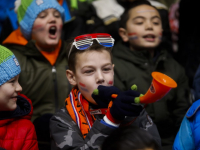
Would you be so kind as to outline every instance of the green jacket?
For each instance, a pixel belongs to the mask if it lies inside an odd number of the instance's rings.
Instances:
[[[145,51],[132,51],[123,43],[120,40],[113,49],[113,61],[115,65],[114,70],[115,68],[115,76],[114,85],[119,88],[123,90],[127,90],[134,84],[136,84],[138,88],[138,92],[145,94],[151,85],[152,79],[151,72],[156,71],[161,72],[169,76],[177,82],[177,88],[171,90],[165,97],[158,101],[152,104],[147,105],[146,110],[153,120],[157,127],[162,140],[162,145],[167,147],[172,150],[172,145],[176,134],[179,128],[181,122],[186,112],[189,107],[189,99],[188,97],[189,93],[188,80],[185,74],[184,68],[181,67],[166,51],[162,50],[160,51],[156,51],[154,58],[151,58],[148,52],[144,50]]]
[[[52,66],[49,62],[39,51],[36,47],[34,41],[29,41],[27,45],[23,46],[17,45],[4,45],[13,51],[19,62],[21,67],[21,71],[19,79],[19,82],[22,87],[22,93],[32,100],[33,106],[33,112],[32,121],[44,114],[49,113],[53,114],[62,107],[65,106],[65,100],[70,92],[71,88],[66,76],[66,70],[68,66],[67,59],[67,52],[66,43],[62,42],[61,50],[54,66]]]

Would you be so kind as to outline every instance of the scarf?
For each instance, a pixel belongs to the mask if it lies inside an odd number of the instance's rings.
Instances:
[[[84,138],[85,138],[88,133],[90,130],[93,124],[96,119],[95,119],[94,115],[91,115],[89,109],[89,104],[87,100],[85,99],[77,88],[78,87],[74,87],[71,91],[68,98],[65,100],[66,108],[68,111],[71,117],[77,124]]]
[[[77,124],[83,136],[83,138],[85,138],[93,125],[93,124],[96,119],[94,115],[99,114],[106,114],[108,110],[112,105],[112,101],[109,103],[108,108],[96,109],[90,109],[89,104],[89,102],[83,97],[81,93],[76,86],[71,91],[68,98],[66,98],[65,102],[66,108],[68,111],[71,117]]]

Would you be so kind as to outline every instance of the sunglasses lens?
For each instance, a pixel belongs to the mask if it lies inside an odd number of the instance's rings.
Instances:
[[[100,44],[106,47],[113,47],[114,43],[113,39],[109,36],[97,36],[97,38]]]
[[[77,39],[76,38],[76,43],[77,49],[81,50],[85,50],[86,49],[92,45],[92,38],[90,37],[85,37]]]

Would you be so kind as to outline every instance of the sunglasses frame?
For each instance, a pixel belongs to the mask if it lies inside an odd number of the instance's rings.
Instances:
[[[106,33],[95,33],[91,34],[86,34],[75,37],[74,42],[72,44],[68,54],[68,58],[69,58],[71,51],[74,45],[78,50],[84,50],[91,46],[93,44],[93,40],[94,40],[96,39],[99,44],[102,45],[100,41],[99,40],[100,38],[111,39],[112,43],[111,42],[112,46],[107,46],[103,45],[103,46],[108,47],[113,47],[114,43],[115,40],[114,40],[110,34]],[[86,40],[87,38],[92,40],[91,41],[88,45],[89,45],[89,46],[83,49],[79,49],[81,48],[77,45],[77,42],[82,40]],[[86,43],[85,45],[87,45]]]

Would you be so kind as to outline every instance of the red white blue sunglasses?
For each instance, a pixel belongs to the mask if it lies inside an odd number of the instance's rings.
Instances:
[[[114,43],[114,40],[110,34],[104,33],[94,33],[92,34],[86,34],[78,36],[75,38],[73,43],[71,47],[69,52],[68,57],[69,58],[73,45],[74,46],[79,50],[84,50],[91,46],[93,44],[93,40],[96,39],[97,42],[101,45],[107,47],[113,47]]]

